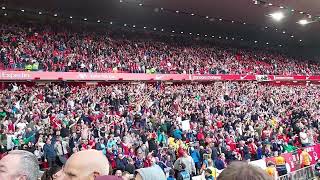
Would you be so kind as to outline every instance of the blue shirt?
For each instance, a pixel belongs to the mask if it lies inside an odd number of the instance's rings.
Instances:
[[[182,134],[183,134],[181,130],[180,129],[176,129],[175,131],[174,129],[173,135],[175,139],[180,139],[178,140],[182,139]]]
[[[49,159],[56,158],[56,154],[53,144],[45,144],[43,148],[45,158],[51,158]]]

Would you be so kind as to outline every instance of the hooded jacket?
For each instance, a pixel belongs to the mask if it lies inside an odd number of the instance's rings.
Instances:
[[[143,180],[166,180],[166,177],[164,173],[161,168],[157,165],[153,165],[153,166],[146,168],[142,168],[135,171],[138,172],[141,176]]]

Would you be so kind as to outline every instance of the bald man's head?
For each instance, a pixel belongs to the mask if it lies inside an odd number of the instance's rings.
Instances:
[[[69,180],[73,179],[82,180],[93,180],[95,177],[104,175],[108,175],[109,169],[109,164],[107,158],[105,157],[101,151],[93,150],[84,150],[86,151],[81,151],[74,154],[68,159],[63,169],[63,175],[58,179],[61,180]]]

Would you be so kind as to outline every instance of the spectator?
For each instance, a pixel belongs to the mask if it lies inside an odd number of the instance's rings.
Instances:
[[[57,165],[55,165],[53,166],[44,172],[45,173],[41,176],[41,180],[54,180],[58,178],[61,174],[61,167]]]
[[[175,177],[175,171],[172,169],[170,169],[168,178],[166,179],[169,180],[176,180]]]
[[[180,170],[181,167],[180,167],[182,163],[186,166],[185,170],[191,174],[196,172],[195,164],[191,156],[190,156],[183,150],[182,149],[179,153],[179,157],[180,156],[175,162],[174,165],[174,169],[176,170]]]
[[[121,170],[116,170],[115,175],[116,176],[120,178],[123,176],[121,175],[123,175]]]
[[[191,176],[190,172],[186,169],[186,165],[184,163],[180,163],[182,164],[179,164],[179,169],[177,173],[177,180],[190,180],[192,179]]]
[[[62,175],[57,178],[58,180],[62,180],[70,178],[83,179],[93,179],[99,176],[109,175],[109,165],[108,161],[104,155],[100,152],[95,150],[86,150],[75,153],[71,156],[67,161],[63,169]]]
[[[234,162],[229,166],[218,176],[217,180],[228,180],[230,179],[245,180],[253,179],[258,180],[272,180],[272,177],[268,176],[267,173],[260,168],[249,164],[246,162]]]
[[[49,167],[52,167],[56,162],[56,158],[57,158],[55,150],[53,143],[50,138],[47,138],[46,143],[43,147],[44,157],[46,162],[48,162]]]
[[[226,168],[225,159],[224,161],[225,157],[224,154],[221,154],[218,159],[214,162],[215,166],[218,170],[224,170],[222,169]]]
[[[158,165],[154,165],[152,166],[147,168],[143,168],[136,170],[136,180],[164,180],[166,179],[165,175],[162,170]]]
[[[268,162],[267,165],[266,171],[268,175],[274,179],[277,179],[278,175],[277,170],[274,163],[272,162]]]
[[[214,177],[212,175],[212,171],[210,169],[206,169],[205,172],[205,179],[208,180],[214,180]]]
[[[18,150],[15,150],[11,151],[5,156],[1,159],[0,164],[0,179],[6,180],[18,178],[19,179],[37,180],[39,177],[39,167],[37,159],[33,154],[27,151]]]

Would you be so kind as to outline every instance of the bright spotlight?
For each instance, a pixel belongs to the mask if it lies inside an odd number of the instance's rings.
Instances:
[[[283,13],[281,12],[278,12],[274,13],[268,15],[274,19],[274,20],[279,21],[280,21],[285,17]]]
[[[303,19],[301,21],[300,19],[297,23],[301,25],[305,25],[311,22],[307,21],[309,20]]]

